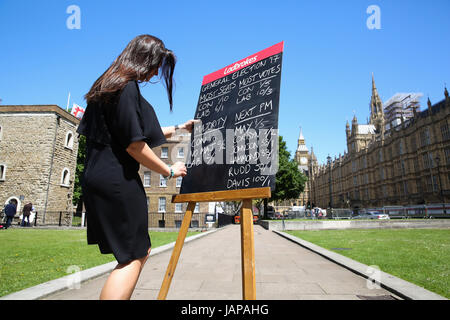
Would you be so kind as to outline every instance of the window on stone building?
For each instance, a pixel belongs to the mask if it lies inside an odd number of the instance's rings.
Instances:
[[[401,155],[404,153],[404,150],[402,141],[399,141],[398,144],[398,154]]]
[[[441,125],[440,129],[441,127],[442,140],[449,140],[450,138],[450,133],[447,121],[445,124]],[[1,133],[0,136],[1,138]]]
[[[70,173],[69,169],[65,168],[64,168],[61,175],[61,185],[64,186],[70,186]]]
[[[390,147],[386,148],[387,160],[392,160],[393,156],[392,158],[392,149],[393,148]]]
[[[414,170],[417,174],[420,169],[419,165],[419,161],[417,157],[416,156],[413,160]]]
[[[74,136],[72,131],[68,131],[66,134],[65,141],[65,147],[69,149],[73,149],[74,140]]]
[[[427,191],[430,192],[437,192],[438,189],[437,176],[433,175],[427,177]]]
[[[445,147],[444,150],[445,157],[445,161],[447,165],[450,164],[450,147]]]
[[[383,162],[383,154],[381,148],[378,153],[378,159],[379,163]]]
[[[425,128],[420,134],[421,146],[423,147],[429,145],[431,141],[430,138],[430,133],[428,128]]]
[[[424,153],[423,155],[422,153],[422,157],[424,169],[427,169],[431,167],[429,154],[428,153]]]
[[[158,201],[158,212],[166,212],[166,198],[164,197],[160,197]]]
[[[384,168],[382,167],[380,167],[379,172],[380,180],[383,181],[385,176],[384,173]]]
[[[400,162],[402,175],[405,175],[406,173],[406,169],[405,162],[404,160],[400,160],[402,161]]]
[[[183,147],[179,147],[177,150],[177,158],[184,158],[184,149]]]
[[[200,206],[199,208],[200,204],[201,203],[196,203],[196,205],[194,209],[194,213],[199,213],[200,211]]]
[[[161,150],[161,158],[168,158],[168,147],[162,147]]]
[[[176,185],[177,189],[179,187],[181,187],[182,181],[182,177],[177,177],[176,181]]]
[[[183,208],[183,204],[181,203],[175,203],[175,213],[181,213],[183,209],[182,206]]]
[[[404,195],[408,195],[408,183],[407,181],[403,181],[403,189]]]
[[[423,194],[423,190],[422,183],[421,179],[416,179],[416,187],[417,193],[421,194],[422,192]]]
[[[416,138],[414,134],[411,137],[410,141],[411,143],[411,152],[415,152],[417,149],[417,147]]]
[[[353,178],[353,182],[354,186],[358,186],[357,176],[354,176]]]
[[[0,164],[0,181],[4,181],[6,176],[6,165],[2,164]]]
[[[437,176],[433,175],[432,177],[433,187],[433,191],[436,192],[438,191],[438,182],[437,178],[438,180]]]
[[[403,194],[402,192],[403,184],[400,182],[396,184],[397,186],[397,195],[401,195]]]
[[[160,177],[160,182],[159,186],[162,187],[167,187],[167,181],[161,174]]]
[[[146,171],[145,173],[144,171],[144,179],[143,183],[144,187],[150,187],[151,185],[151,173],[150,171]]]

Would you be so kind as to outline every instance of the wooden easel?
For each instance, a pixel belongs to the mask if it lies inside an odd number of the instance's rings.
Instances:
[[[172,203],[181,203],[188,202],[187,210],[182,223],[162,285],[157,300],[165,300],[172,280],[174,275],[177,264],[192,217],[192,214],[197,202],[237,201],[242,200],[243,202],[241,209],[240,221],[241,227],[241,253],[242,275],[242,284],[243,300],[256,300],[255,265],[254,238],[253,224],[252,199],[267,198],[271,198],[271,191],[269,187],[264,188],[256,188],[237,190],[210,192],[187,194],[174,195],[172,199]]]

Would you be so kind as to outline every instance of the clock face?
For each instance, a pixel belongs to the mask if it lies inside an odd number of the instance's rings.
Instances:
[[[305,157],[301,157],[300,160],[301,164],[307,164],[307,158]]]

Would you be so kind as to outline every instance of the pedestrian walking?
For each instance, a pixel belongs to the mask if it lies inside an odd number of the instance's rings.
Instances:
[[[100,299],[129,299],[133,293],[137,280],[150,252],[151,242],[148,232],[148,211],[145,192],[138,172],[140,164],[162,175],[168,179],[186,175],[185,163],[177,162],[170,166],[161,160],[151,149],[164,143],[179,128],[191,132],[195,121],[190,120],[180,125],[161,128],[153,107],[140,93],[139,83],[146,83],[159,74],[165,86],[171,111],[173,104],[172,94],[173,76],[176,59],[174,53],[166,47],[160,39],[149,35],[142,35],[133,39],[119,56],[111,65],[95,82],[85,97],[87,101],[87,108],[77,131],[86,137],[86,161],[82,179],[82,188],[87,217],[87,236],[88,244],[98,244],[101,253],[114,255],[118,264],[106,281],[100,295]]]
[[[6,216],[6,220],[5,229],[7,229],[11,226],[13,219],[16,214],[17,210],[17,200],[13,199],[12,198],[6,206],[5,205],[4,211]]]
[[[32,209],[33,208],[32,203],[27,203],[29,204],[24,205],[22,212],[23,215],[21,225],[22,227],[29,226],[30,226],[30,216]],[[27,220],[26,224],[25,221],[25,220]]]

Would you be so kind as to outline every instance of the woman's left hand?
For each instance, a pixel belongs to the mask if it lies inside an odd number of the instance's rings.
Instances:
[[[194,127],[195,123],[198,123],[202,121],[200,120],[196,120],[193,119],[189,120],[183,124],[178,127],[181,129],[187,130],[190,134],[191,133]]]

